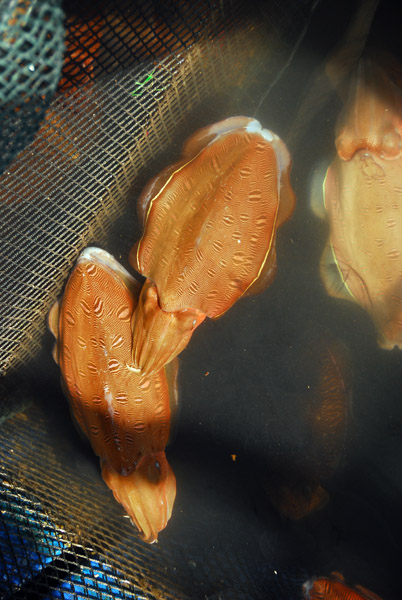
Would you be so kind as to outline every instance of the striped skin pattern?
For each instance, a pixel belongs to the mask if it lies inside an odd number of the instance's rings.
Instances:
[[[293,212],[295,199],[289,180],[290,158],[284,143],[272,132],[262,129],[258,121],[244,117],[234,117],[198,131],[185,143],[180,160],[163,171],[147,185],[138,201],[139,212],[144,224],[144,233],[130,253],[130,264],[146,278],[134,317],[133,363],[145,373],[155,372],[185,348],[194,330],[206,317],[215,318],[223,314],[244,294],[261,292],[273,281],[276,268],[275,242],[276,230]]]
[[[345,584],[343,576],[339,573],[332,573],[329,578],[323,577],[310,580],[303,585],[304,596],[308,600],[382,600],[377,594],[363,587],[358,585],[350,587]]]
[[[54,306],[49,315],[49,325],[56,338],[55,358],[60,367],[63,382],[75,418],[80,428],[90,441],[94,451],[101,459],[103,478],[132,519],[146,542],[156,541],[158,532],[165,527],[170,516],[175,497],[176,483],[174,474],[166,459],[164,450],[169,436],[171,400],[175,404],[177,363],[172,363],[167,374],[164,368],[154,375],[143,377],[131,367],[132,343],[131,319],[138,298],[140,285],[106,252],[97,248],[87,248],[80,256],[66,286],[62,300]]]
[[[323,186],[324,201],[323,212],[318,208],[318,213],[327,218],[330,225],[330,236],[321,260],[321,276],[329,294],[333,296],[354,301],[364,308],[374,321],[378,332],[378,342],[383,349],[402,348],[402,102],[402,94],[379,67],[368,61],[361,63],[351,90],[350,98],[339,118],[336,143],[338,153],[328,169]]]

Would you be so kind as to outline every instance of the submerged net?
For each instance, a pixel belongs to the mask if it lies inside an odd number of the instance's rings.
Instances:
[[[306,574],[302,568],[276,569],[254,513],[234,532],[233,523],[251,508],[233,500],[238,484],[234,461],[228,466],[229,489],[216,480],[204,487],[205,465],[191,466],[191,453],[186,458],[176,456],[178,482],[193,474],[177,499],[172,520],[158,546],[144,546],[100,478],[98,462],[74,431],[50,355],[51,341],[46,332],[46,314],[60,293],[77,255],[90,242],[108,248],[123,265],[139,231],[134,204],[144,182],[178,155],[182,140],[198,127],[238,112],[248,103],[252,114],[265,90],[286,67],[317,3],[301,2],[272,4],[206,0],[155,2],[147,0],[90,3],[64,2],[65,19],[57,2],[16,2],[28,20],[11,24],[30,35],[37,58],[25,56],[21,63],[1,47],[0,77],[9,78],[1,64],[12,59],[20,85],[33,90],[31,82],[18,71],[37,60],[44,64],[42,51],[52,59],[39,90],[15,111],[15,99],[0,95],[1,121],[7,132],[1,153],[3,173],[0,179],[1,298],[0,315],[1,428],[0,433],[0,596],[4,598],[92,598],[165,599],[298,598]],[[202,491],[219,499],[215,516],[209,503],[194,516],[197,527],[191,525],[190,510]],[[203,538],[203,531],[218,515],[220,523],[213,538]],[[65,55],[61,74],[60,56]]]
[[[52,99],[60,78],[64,51],[64,17],[59,0],[26,0],[8,1],[1,2],[0,11],[0,125],[2,133],[0,143],[0,174],[4,170],[18,152],[22,150],[33,138]]]
[[[132,188],[146,166],[168,146],[190,115],[210,98],[220,96],[221,111],[233,92],[254,78],[250,69],[257,54],[259,63],[265,50],[267,62],[272,48],[263,37],[267,32],[251,20],[245,20],[239,7],[198,2],[190,8],[187,4],[165,4],[161,14],[157,12],[153,3],[122,2],[103,6],[103,13],[85,18],[73,16],[67,19],[67,58],[58,92],[32,145],[25,136],[26,148],[6,170],[0,180],[1,192],[2,286],[0,371],[3,375],[36,354],[40,347],[45,325],[44,316],[59,293],[76,256],[89,240],[104,241],[114,221],[122,214],[133,195]],[[9,139],[20,133],[13,131]]]

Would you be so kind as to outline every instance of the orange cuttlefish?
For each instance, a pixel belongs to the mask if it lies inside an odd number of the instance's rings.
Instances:
[[[139,297],[140,284],[109,254],[101,249],[91,247],[82,252],[68,281],[62,299],[54,304],[49,314],[49,326],[56,339],[54,357],[60,368],[63,382],[74,416],[80,428],[89,439],[94,451],[100,458],[103,478],[139,530],[143,540],[150,543],[157,540],[158,532],[165,527],[171,515],[176,493],[176,482],[174,474],[166,459],[165,448],[169,435],[171,408],[177,403],[177,360],[152,375],[141,376],[132,366],[132,340],[131,319]]]
[[[330,577],[326,577],[314,578],[303,585],[304,596],[308,600],[382,600],[378,595],[364,587],[357,585],[350,587],[346,585],[343,575],[334,571]]]
[[[319,216],[328,218],[330,229],[329,239],[321,261],[321,275],[328,292],[333,296],[355,301],[369,313],[378,329],[380,347],[391,349],[396,346],[402,348],[402,108],[402,93],[379,65],[368,59],[361,59],[350,88],[349,97],[338,120],[336,131],[336,144],[337,154],[327,171],[323,187],[324,203],[313,200],[313,208]]]
[[[197,326],[207,317],[216,318],[226,312],[241,296],[260,292],[272,282],[276,269],[275,237],[277,228],[293,213],[295,199],[289,177],[291,161],[287,148],[278,136],[262,127],[254,118],[233,117],[197,131],[185,143],[179,161],[169,166],[147,184],[138,201],[139,214],[144,226],[143,235],[130,252],[130,264],[146,278],[133,319],[133,364],[139,370],[146,373],[156,372],[185,348]]]

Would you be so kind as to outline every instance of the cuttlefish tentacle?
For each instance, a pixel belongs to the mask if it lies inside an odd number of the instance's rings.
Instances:
[[[175,498],[176,482],[174,474],[166,458],[165,451],[153,454],[147,454],[142,457],[131,474],[124,476],[113,468],[107,461],[101,461],[102,477],[113,493],[115,498],[125,509],[140,532],[144,542],[151,543],[157,541],[159,531],[165,528],[170,518]],[[154,519],[157,513],[158,518]]]
[[[55,358],[60,367],[63,382],[75,419],[101,461],[103,477],[118,501],[122,503],[146,542],[156,541],[158,532],[165,527],[171,514],[176,492],[176,481],[172,470],[167,462],[164,451],[170,435],[170,406],[177,405],[177,362],[172,363],[167,376],[163,368],[152,376],[143,376],[133,367],[131,319],[138,300],[140,284],[105,251],[90,247],[81,254],[66,286],[62,300],[56,303],[49,313],[49,327],[56,338]]]
[[[133,317],[133,364],[144,373],[152,373],[183,350],[195,329],[206,317],[216,318],[222,315],[243,295],[259,292],[273,281],[275,273],[275,231],[292,213],[295,201],[289,178],[290,157],[285,145],[275,134],[262,128],[258,121],[245,117],[235,117],[196,132],[185,144],[180,160],[150,182],[139,199],[139,211],[143,215],[144,234],[130,252],[130,264],[147,279]]]
[[[187,345],[196,327],[205,319],[206,315],[195,309],[172,312],[162,310],[159,304],[156,286],[148,278],[143,286],[139,299],[137,310],[134,312],[132,321],[133,337],[135,341],[132,359],[136,369],[148,373],[156,373],[179,354]]]

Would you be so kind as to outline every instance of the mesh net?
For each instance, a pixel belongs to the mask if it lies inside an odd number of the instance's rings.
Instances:
[[[125,209],[135,179],[158,153],[167,148],[180,126],[206,98],[225,94],[243,84],[253,54],[262,50],[262,35],[251,22],[239,26],[240,10],[231,9],[230,27],[216,5],[197,4],[191,9],[184,3],[184,11],[169,17],[170,27],[156,24],[158,20],[145,3],[132,12],[129,2],[83,25],[82,19],[68,22],[67,46],[75,57],[64,68],[60,91],[53,102],[35,139],[4,174],[1,180],[2,264],[3,285],[0,370],[4,373],[38,352],[45,326],[44,316],[59,293],[78,251],[92,238],[103,243],[112,224]],[[123,18],[123,7],[130,7],[127,18]],[[76,47],[80,44],[81,54],[76,55]]]
[[[232,0],[155,1],[64,2],[65,20],[57,2],[1,3],[3,31],[15,26],[9,11],[12,6],[28,35],[36,58],[23,54],[16,42],[6,48],[1,41],[0,74],[13,65],[16,77],[25,92],[35,90],[22,104],[20,95],[1,90],[3,139],[0,153],[4,171],[0,179],[1,298],[0,315],[1,426],[0,435],[0,597],[5,598],[118,598],[160,600],[165,599],[298,599],[307,574],[301,561],[289,564],[273,527],[269,539],[261,532],[261,523],[244,487],[253,487],[245,468],[243,480],[235,459],[225,462],[239,444],[236,427],[206,441],[190,433],[179,436],[169,453],[180,488],[168,530],[157,545],[144,546],[101,479],[97,459],[75,431],[60,388],[56,366],[52,363],[50,335],[46,334],[46,314],[62,289],[78,253],[90,242],[108,248],[126,267],[128,252],[140,231],[133,204],[145,182],[178,155],[183,140],[196,128],[242,111],[251,114],[288,66],[318,2],[243,3]],[[244,401],[244,389],[231,378],[237,363],[222,371],[211,391],[203,375],[210,367],[207,349],[212,329],[208,323],[198,337],[199,357],[186,350],[181,398],[191,398],[196,390],[200,405],[222,389]],[[233,338],[217,321],[215,339],[230,349],[236,346]],[[266,395],[256,384],[247,390],[265,405]],[[252,429],[244,442],[253,457],[256,435]],[[211,464],[225,472],[225,481],[211,474]],[[36,84],[26,77],[39,76]],[[29,65],[42,65],[31,72]]]
[[[0,144],[0,174],[4,170],[17,153],[23,149],[33,138],[50,103],[60,78],[64,51],[64,16],[58,0],[43,1],[39,0],[2,1],[0,8],[0,125],[2,132]]]
[[[40,597],[59,598],[102,597],[145,598],[195,598],[213,595],[214,590],[229,588],[228,598],[242,597],[240,593],[252,593],[256,586],[254,579],[256,574],[252,554],[243,565],[236,553],[219,559],[213,551],[203,552],[198,548],[185,548],[179,537],[174,536],[165,543],[154,546],[145,546],[124,518],[103,482],[95,475],[98,465],[85,457],[78,471],[70,466],[64,455],[66,448],[49,433],[44,413],[33,408],[5,424],[4,434],[9,436],[9,447],[14,450],[7,460],[8,466],[1,473],[1,509],[5,515],[1,542],[3,568],[6,575],[0,583],[0,589],[5,596],[20,593],[15,597],[23,597],[34,592]],[[278,587],[295,591],[297,582],[301,584],[300,577],[289,583],[283,578]],[[27,440],[37,448],[31,460],[27,459],[25,447]],[[38,455],[43,459],[38,466]]]

